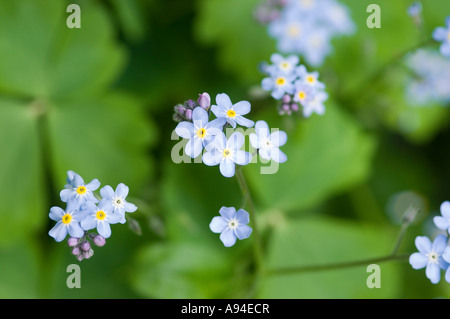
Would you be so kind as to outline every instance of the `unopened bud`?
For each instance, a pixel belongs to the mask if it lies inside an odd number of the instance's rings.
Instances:
[[[299,109],[299,107],[297,103],[292,103],[291,106],[291,110],[294,111],[298,111]]]
[[[282,98],[282,102],[285,103],[289,103],[291,100],[291,96],[289,94],[285,94]]]
[[[80,250],[79,247],[74,247],[72,250],[72,254],[77,256],[78,255],[80,254]]]
[[[185,113],[185,116],[187,120],[191,121],[192,119],[192,111],[191,109],[187,109]]]
[[[210,96],[207,92],[203,92],[205,93],[200,94],[198,99],[197,102],[199,106],[206,110],[208,110],[211,104],[211,101]]]
[[[93,239],[94,244],[99,247],[101,247],[105,245],[106,243],[106,241],[104,237],[100,235],[96,235]]]
[[[79,239],[80,238],[70,237],[67,242],[69,247],[73,247],[77,246]]]
[[[90,245],[89,241],[84,241],[81,245],[81,249],[86,252],[87,251],[90,249]]]

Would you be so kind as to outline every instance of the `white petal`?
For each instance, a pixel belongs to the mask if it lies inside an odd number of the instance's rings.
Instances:
[[[175,129],[176,134],[182,138],[190,139],[194,134],[194,127],[193,123],[185,121],[181,122],[180,122]]]
[[[270,140],[274,146],[278,146],[277,147],[281,146],[285,144],[287,140],[287,134],[283,131],[274,131],[270,136]]]
[[[221,174],[225,177],[233,177],[235,174],[235,164],[234,162],[230,162],[223,160],[220,163],[220,170]]]

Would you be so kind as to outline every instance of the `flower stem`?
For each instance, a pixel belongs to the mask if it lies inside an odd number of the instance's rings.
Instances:
[[[240,187],[243,197],[243,202],[242,207],[248,206],[248,210],[253,227],[252,233],[254,238],[254,252],[255,262],[257,266],[258,270],[262,271],[263,265],[263,258],[262,243],[256,221],[255,206],[252,198],[244,175],[240,166],[236,171],[236,175],[238,183]]]

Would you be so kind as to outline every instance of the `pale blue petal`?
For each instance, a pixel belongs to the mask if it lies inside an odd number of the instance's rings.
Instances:
[[[185,121],[181,122],[180,122],[175,129],[176,134],[182,138],[189,139],[195,134],[194,130],[194,126],[193,123]]]
[[[262,148],[260,148],[258,152],[259,156],[264,159],[266,160],[270,160],[271,158],[270,150],[266,147]]]
[[[216,99],[216,104],[221,107],[227,110],[231,108],[233,104],[232,103],[228,95],[224,93],[220,93],[222,94],[217,94]]]
[[[249,139],[251,144],[253,148],[258,149],[259,147],[259,139],[257,134],[253,133],[252,132],[249,136]]]
[[[272,90],[274,87],[274,80],[271,78],[264,78],[261,83],[261,86],[263,90],[268,91],[272,91]]]
[[[449,284],[450,282],[450,267],[446,270],[445,275],[445,279]]]
[[[272,147],[270,151],[270,156],[272,160],[279,163],[283,163],[287,161],[287,157],[285,153],[284,153],[279,149],[275,147]]]
[[[425,255],[418,253],[414,253],[410,256],[409,261],[409,262],[414,269],[420,269],[425,268],[428,262],[428,257],[425,256]]]
[[[446,42],[444,43],[440,46],[440,50],[441,54],[445,56],[446,57],[450,57],[450,42]]]
[[[81,221],[80,225],[85,231],[90,230],[96,228],[98,223],[97,219],[93,215],[89,214]]]
[[[244,143],[245,141],[245,139],[242,133],[238,132],[234,132],[229,138],[226,144],[227,148],[233,149],[240,149]]]
[[[446,201],[442,203],[440,207],[440,211],[442,216],[448,219],[450,219],[450,202],[448,201]]]
[[[98,233],[105,238],[109,238],[111,235],[111,228],[109,223],[103,221],[98,223],[97,228]]]
[[[84,230],[81,228],[80,223],[76,222],[71,222],[68,226],[68,232],[71,237],[80,238],[84,236]]]
[[[425,254],[429,253],[431,250],[432,244],[429,238],[425,236],[417,236],[415,240],[415,244],[418,249],[420,253]]]
[[[273,53],[270,58],[270,59],[273,64],[277,64],[282,62],[284,59],[284,58],[281,54],[277,53]]]
[[[217,216],[213,218],[209,226],[212,232],[217,233],[222,233],[228,225],[228,223],[226,219],[222,217],[218,216]]]
[[[242,116],[238,115],[234,118],[234,119],[236,123],[242,126],[250,128],[251,127],[253,127],[254,123],[254,121],[248,119]]]
[[[123,199],[125,199],[128,195],[129,191],[129,187],[123,183],[120,183],[116,188],[115,194]]]
[[[221,160],[221,156],[220,156],[219,152],[211,151],[213,152],[207,152],[203,154],[202,159],[203,163],[208,166],[214,166],[220,164]]]
[[[55,221],[60,221],[65,213],[63,209],[59,207],[53,206],[55,207],[51,207],[49,215],[50,219],[54,220]]]
[[[235,120],[236,119],[234,119],[227,117],[226,120],[231,126],[232,128],[236,128],[237,124]],[[236,118],[240,116],[236,116],[235,118]]]
[[[230,247],[234,245],[236,241],[236,236],[234,233],[234,231],[229,228],[227,228],[221,233],[220,238],[220,239],[223,243],[225,247]]]
[[[240,225],[244,225],[249,223],[249,213],[246,211],[242,209],[239,209],[236,213],[236,219]]]
[[[446,247],[442,256],[445,261],[449,263],[450,263],[450,247]]]
[[[82,177],[78,174],[74,176],[72,184],[74,187],[75,188],[80,187],[78,186],[84,185],[84,181]]]
[[[215,105],[212,105],[211,108],[211,110],[216,117],[219,118],[223,118],[227,117],[227,115],[226,110],[225,110],[219,106]]]
[[[62,189],[60,193],[60,197],[63,202],[67,202],[73,198],[76,194],[76,192],[72,189]]]
[[[135,212],[137,210],[137,206],[133,204],[126,201],[123,202],[124,206],[124,211],[130,213]]]
[[[112,187],[108,185],[107,185],[100,189],[100,193],[102,197],[102,198],[107,199],[113,199],[115,194],[115,193]]]
[[[287,134],[283,131],[274,131],[270,136],[270,140],[273,145],[278,147],[284,145],[287,141]]]
[[[190,139],[186,145],[185,148],[185,153],[192,158],[194,158],[198,157],[201,153],[203,148],[203,144],[201,139],[197,137],[193,137],[195,138]]]
[[[427,267],[426,268],[426,277],[430,279],[430,280],[433,284],[437,284],[440,280],[440,276],[441,276],[440,272],[440,268],[437,264],[433,263],[429,263]]]
[[[250,163],[252,159],[252,154],[251,154],[248,152],[241,150],[237,150],[235,153],[235,155],[234,160],[236,164],[241,165],[246,165]]]
[[[265,121],[260,120],[255,123],[255,131],[259,138],[263,138],[265,139],[269,138],[270,134],[270,131],[268,125]]]
[[[247,225],[240,225],[235,229],[235,233],[238,239],[242,240],[248,238],[252,232],[252,228]]]
[[[438,27],[436,28],[435,28],[432,34],[433,39],[437,41],[442,41],[446,39],[448,34],[448,30],[446,28],[442,27]]]
[[[124,214],[116,213],[112,213],[108,212],[106,217],[104,221],[99,223],[100,224],[104,223],[115,224],[119,223],[124,218]]]
[[[227,207],[223,206],[219,211],[220,215],[226,219],[229,220],[235,218],[236,214],[236,209],[233,207]]]
[[[433,242],[432,246],[432,250],[437,253],[440,254],[442,254],[447,246],[447,237],[444,235],[438,235]]]
[[[67,235],[67,228],[62,222],[58,222],[48,233],[49,235],[55,239],[55,241],[60,242],[65,239],[65,238]]]
[[[196,107],[193,112],[192,116],[192,120],[193,120],[195,126],[201,128],[206,126],[209,120],[208,112],[204,109],[201,107]],[[199,124],[201,125],[197,125],[197,123]]]
[[[233,109],[236,113],[240,115],[244,115],[249,113],[251,109],[251,104],[247,101],[241,101],[234,104]]]
[[[206,125],[205,128],[207,130],[207,134],[212,135],[216,135],[223,131],[223,126],[224,126],[226,122],[226,120],[224,117],[220,117],[213,120]]]
[[[90,191],[94,191],[99,188],[100,184],[99,180],[97,179],[93,179],[91,182],[86,185],[86,189]]]
[[[229,178],[234,176],[235,174],[235,163],[233,162],[228,162],[224,160],[223,159],[220,163],[220,171],[223,176]]]

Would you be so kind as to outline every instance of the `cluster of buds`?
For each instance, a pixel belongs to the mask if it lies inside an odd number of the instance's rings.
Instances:
[[[280,16],[280,11],[282,7],[286,5],[287,1],[288,0],[266,0],[262,2],[256,7],[254,14],[255,19],[262,24],[266,24],[270,22],[279,18]]]
[[[104,237],[100,235],[91,233],[87,233],[81,238],[70,237],[68,240],[68,246],[72,248],[72,254],[80,261],[84,259],[88,259],[93,256],[94,252],[91,245],[90,240],[96,246],[101,247],[105,245],[106,241]]]
[[[195,101],[191,99],[187,100],[182,104],[177,104],[174,108],[174,113],[173,117],[174,121],[178,122],[187,121],[191,122],[192,118],[193,110],[199,106],[206,110],[209,110],[211,103],[210,95],[208,93],[204,92],[205,93],[199,94],[199,98]]]
[[[290,115],[294,112],[298,112],[299,110],[299,104],[292,99],[291,95],[287,94],[285,94],[282,98],[278,108],[278,111],[279,115]]]

